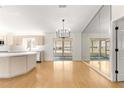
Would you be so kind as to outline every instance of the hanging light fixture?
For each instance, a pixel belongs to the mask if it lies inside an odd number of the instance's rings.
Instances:
[[[69,38],[70,36],[70,29],[65,28],[64,24],[65,20],[66,19],[62,19],[62,29],[58,29],[56,32],[56,36],[60,38]]]

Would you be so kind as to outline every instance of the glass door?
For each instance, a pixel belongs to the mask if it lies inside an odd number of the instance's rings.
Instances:
[[[54,56],[63,56],[63,45],[62,41],[63,43],[62,39],[54,39],[54,51],[53,49],[54,53]]]
[[[63,56],[72,56],[71,53],[72,55],[71,51],[72,53],[71,49],[72,51],[71,44],[71,39],[64,39],[64,51]]]
[[[54,60],[72,60],[72,39],[70,38],[54,38],[54,46],[53,50],[54,54]]]

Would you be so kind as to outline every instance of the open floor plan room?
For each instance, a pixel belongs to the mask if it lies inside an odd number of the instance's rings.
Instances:
[[[6,5],[4,6],[0,6],[0,87],[3,88],[123,88],[124,86],[124,40],[124,6],[114,5]]]

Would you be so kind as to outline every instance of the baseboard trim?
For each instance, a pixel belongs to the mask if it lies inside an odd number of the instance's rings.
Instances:
[[[42,62],[53,62],[53,60],[45,60]]]
[[[71,60],[74,62],[82,62],[82,60]]]
[[[54,60],[45,60],[42,62],[54,62]],[[82,60],[70,60],[73,62],[82,62]]]

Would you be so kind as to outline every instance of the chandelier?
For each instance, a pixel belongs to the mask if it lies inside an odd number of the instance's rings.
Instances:
[[[64,24],[65,20],[66,19],[62,19],[62,28],[57,30],[56,32],[56,36],[60,38],[69,38],[70,36],[70,29],[65,28]]]

